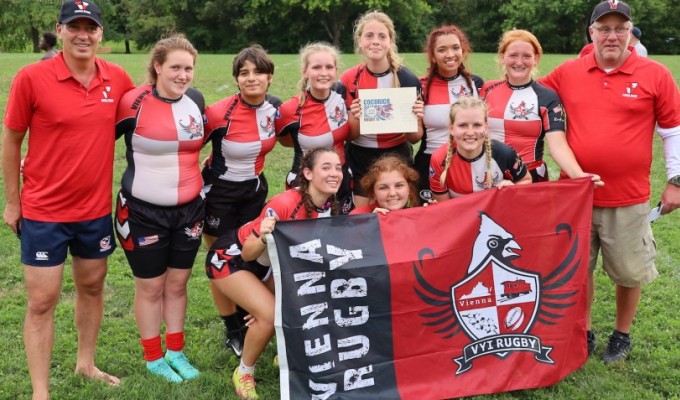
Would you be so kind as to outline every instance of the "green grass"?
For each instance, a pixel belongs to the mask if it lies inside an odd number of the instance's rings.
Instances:
[[[187,353],[203,374],[197,381],[174,385],[152,378],[146,373],[133,314],[133,279],[123,253],[118,249],[109,260],[109,274],[107,278],[105,316],[100,336],[97,359],[99,366],[123,378],[122,386],[110,389],[101,384],[82,380],[72,374],[75,362],[76,335],[73,324],[74,289],[69,267],[65,271],[63,294],[56,310],[56,333],[51,373],[51,390],[54,399],[190,399],[235,398],[229,376],[239,362],[221,346],[222,326],[216,315],[202,266],[206,251],[200,251],[189,285],[189,306],[186,325]],[[633,331],[634,349],[630,360],[622,365],[606,366],[596,357],[589,359],[585,366],[560,383],[549,388],[479,397],[493,399],[679,399],[680,390],[680,298],[677,289],[680,285],[680,257],[678,212],[657,221],[653,226],[658,248],[657,265],[661,277],[645,289]],[[23,350],[22,331],[25,296],[18,241],[4,226],[0,231],[0,322],[2,337],[0,344],[0,399],[30,399],[30,383]],[[194,86],[203,91],[208,105],[237,91],[230,73],[233,55],[199,55]],[[596,300],[594,307],[594,329],[599,339],[597,355],[601,354],[614,320],[614,288],[605,275],[598,273]],[[294,94],[299,76],[298,56],[294,55],[275,55],[276,71],[270,92],[285,100]],[[12,77],[20,67],[38,59],[37,54],[0,54],[0,112],[3,116]],[[276,348],[272,342],[260,361],[257,374],[261,399],[279,398],[278,370],[270,364]],[[282,191],[284,175],[290,166],[292,151],[278,146],[267,159],[266,169],[272,194]],[[136,83],[142,83],[147,62],[146,54],[108,54],[103,57],[126,67]],[[659,200],[665,179],[663,152],[660,140],[655,139],[652,203]],[[470,70],[486,79],[499,77],[493,54],[472,54]],[[426,58],[420,54],[405,54],[406,64],[417,74],[424,73]],[[674,71],[676,81],[680,81],[680,56],[653,57]],[[116,150],[115,169],[117,183],[125,166],[124,143],[118,141]],[[568,55],[546,55],[540,65],[541,71],[548,72]],[[355,55],[343,55],[341,69],[354,65],[358,60]],[[557,170],[551,162],[551,176],[556,176]],[[4,209],[4,198],[1,198],[0,207]]]

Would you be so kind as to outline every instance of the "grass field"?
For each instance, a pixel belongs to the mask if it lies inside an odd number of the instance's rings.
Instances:
[[[73,321],[74,287],[67,267],[61,301],[56,310],[56,334],[51,373],[51,386],[53,399],[235,399],[230,381],[230,374],[239,361],[222,347],[222,326],[214,309],[202,267],[205,251],[199,253],[189,285],[189,306],[186,327],[187,346],[186,352],[203,374],[196,381],[175,385],[151,377],[146,373],[133,314],[133,279],[122,251],[118,250],[110,257],[106,291],[105,315],[100,336],[97,359],[99,366],[123,378],[121,386],[113,388],[80,379],[72,374],[75,363],[76,336]],[[643,296],[632,334],[634,346],[629,362],[612,366],[605,365],[600,359],[614,320],[614,287],[605,275],[598,273],[596,300],[594,307],[594,328],[599,340],[596,354],[579,370],[560,383],[549,388],[479,397],[486,399],[679,399],[680,392],[680,313],[678,288],[680,284],[679,213],[655,221],[653,227],[658,247],[657,266],[662,276],[643,290]],[[23,347],[22,332],[25,296],[18,241],[5,226],[0,231],[0,379],[0,399],[30,399],[30,384]],[[201,90],[209,104],[236,92],[237,88],[230,74],[233,55],[199,55],[194,86]],[[299,63],[296,55],[274,55],[276,71],[270,92],[284,100],[293,95],[299,78]],[[4,114],[11,79],[19,68],[39,58],[36,54],[0,54],[0,114]],[[258,391],[263,399],[278,399],[278,370],[270,363],[276,351],[272,342],[258,365]],[[267,159],[266,168],[272,195],[283,189],[283,177],[290,166],[292,151],[278,146]],[[147,55],[108,54],[103,57],[125,67],[136,83],[143,83],[147,60]],[[663,189],[665,174],[661,141],[655,138],[652,203],[657,203]],[[492,54],[472,54],[470,70],[486,79],[496,78],[499,74]],[[405,63],[418,75],[424,74],[426,60],[422,54],[405,54]],[[125,166],[124,143],[118,141],[115,162],[115,191]],[[676,82],[680,82],[680,56],[654,57],[675,72]],[[548,72],[569,55],[546,55],[540,66],[541,72]],[[341,70],[357,63],[356,55],[343,55]],[[551,163],[552,177],[558,172]],[[4,209],[4,198],[0,198],[0,209]],[[489,371],[489,379],[493,379],[493,371]]]

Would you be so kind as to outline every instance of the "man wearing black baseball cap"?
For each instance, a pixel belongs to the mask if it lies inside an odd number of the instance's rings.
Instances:
[[[616,317],[614,329],[602,358],[607,363],[626,359],[631,351],[631,341],[629,335],[641,295],[641,288],[659,276],[654,263],[656,251],[650,224],[647,220],[650,210],[650,176],[654,128],[664,141],[668,182],[661,197],[662,213],[667,214],[680,207],[680,98],[680,93],[668,68],[658,63],[642,57],[628,48],[633,24],[629,5],[621,1],[609,0],[597,4],[592,13],[589,30],[595,50],[580,58],[566,61],[539,81],[558,92],[569,118],[567,141],[583,169],[600,175],[606,186],[595,190],[591,232],[590,272],[588,282],[586,326],[587,330],[587,350],[589,354],[596,348],[595,336],[591,329],[590,311],[594,295],[593,273],[597,264],[598,254],[602,254],[602,267],[616,286]]]
[[[79,18],[86,18],[95,22],[100,27],[104,27],[101,18],[101,9],[96,4],[89,1],[79,0],[81,1],[65,1],[62,5],[58,22],[60,24],[66,24]]]
[[[95,348],[103,314],[103,290],[107,267],[107,256],[115,250],[111,214],[111,199],[116,110],[119,99],[134,86],[129,76],[121,67],[96,57],[96,50],[103,36],[100,8],[89,0],[63,2],[56,28],[63,50],[53,58],[26,66],[17,73],[12,83],[5,112],[2,142],[2,169],[6,203],[3,217],[5,224],[20,237],[21,258],[27,294],[27,304],[23,330],[25,347],[34,400],[49,399],[49,378],[54,332],[54,314],[61,292],[65,261],[70,251],[75,293],[75,323],[78,333],[78,350],[74,373],[114,385],[120,382],[118,378],[101,371],[95,365]],[[29,129],[30,134],[23,172],[23,185],[20,178],[21,147]]]

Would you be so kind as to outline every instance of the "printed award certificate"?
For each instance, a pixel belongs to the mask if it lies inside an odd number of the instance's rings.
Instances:
[[[359,97],[362,108],[362,112],[360,120],[360,130],[361,134],[405,133],[418,131],[418,125],[417,117],[413,112],[413,106],[417,98],[415,87],[405,87],[403,88],[363,89],[359,89]]]

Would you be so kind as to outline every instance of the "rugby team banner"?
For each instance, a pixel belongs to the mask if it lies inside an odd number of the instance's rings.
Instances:
[[[443,399],[553,385],[584,364],[587,358],[585,318],[588,260],[593,186],[588,178],[489,190],[427,207],[414,208],[384,215],[370,214],[278,223],[270,249],[276,287],[276,332],[281,373],[281,399]]]

